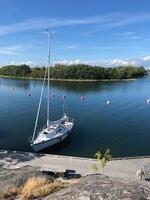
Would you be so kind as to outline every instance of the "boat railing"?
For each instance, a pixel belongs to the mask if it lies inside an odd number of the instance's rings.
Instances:
[[[45,128],[46,130],[46,126],[46,125],[42,127],[44,128],[40,128],[37,132],[37,137]],[[30,136],[28,139],[29,142],[32,143],[33,143],[34,139],[33,140],[33,136]]]
[[[28,139],[29,143],[32,143],[33,141],[33,139],[31,135]]]
[[[39,135],[43,130],[47,128],[47,126],[45,124],[43,127],[38,130],[37,135]]]
[[[74,123],[74,119],[73,118],[69,118],[69,121],[73,123]]]

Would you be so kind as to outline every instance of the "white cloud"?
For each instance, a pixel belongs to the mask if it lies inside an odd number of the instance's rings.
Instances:
[[[118,33],[117,35],[122,36],[131,36],[137,34],[133,31],[129,31],[129,32]]]
[[[0,26],[0,35],[3,35],[12,33],[25,31],[32,30],[57,27],[66,26],[80,25],[89,24],[103,23],[107,21],[110,21],[110,15],[101,15],[103,16],[98,16],[89,18],[75,19],[69,19],[51,18],[43,18],[45,17],[40,18],[36,18],[28,19],[24,21],[13,24],[6,25]]]
[[[129,65],[138,66],[143,66],[147,68],[150,68],[150,56],[146,56],[141,58],[125,59],[117,58],[112,59],[100,60],[82,60],[78,58],[73,60],[69,59],[65,59],[54,61],[53,60],[52,65],[59,64],[69,65],[76,64],[88,64],[93,66],[98,65],[96,66],[110,67],[125,66]],[[1,62],[1,66],[6,65],[17,65],[26,64],[33,67],[36,66],[44,66],[45,64],[44,60],[43,62],[39,62],[35,61],[11,61],[13,62],[4,63],[2,64]]]
[[[135,35],[135,32],[131,31],[133,32],[125,32],[123,35],[129,36],[127,35]]]
[[[25,64],[31,66],[33,65],[33,61],[13,61],[8,64],[10,65],[21,65]]]
[[[150,61],[150,56],[147,56],[142,59],[145,61]]]
[[[67,65],[78,64],[85,63],[83,62],[79,59],[74,59],[76,60],[62,60],[54,62],[53,64],[62,64]]]
[[[132,40],[133,39],[141,39],[141,36],[134,35],[127,38],[130,39]]]
[[[79,44],[74,44],[76,45],[69,45],[65,48],[71,49],[74,49],[80,46]]]
[[[113,66],[117,66],[124,65],[122,66],[131,65],[136,65],[136,62],[135,61],[127,60],[120,59],[114,58],[116,59],[106,61],[107,65]]]
[[[140,23],[144,21],[150,21],[150,13],[148,12],[146,13],[131,13],[133,14],[128,13],[124,13],[124,15],[120,15],[119,20],[118,19],[112,22],[107,24],[106,27],[109,28],[113,28],[117,27],[124,26],[136,23]]]
[[[92,48],[95,48],[93,49],[102,50],[116,50],[121,49],[124,48],[122,49],[127,48],[122,46],[123,47],[120,46],[96,46]]]
[[[126,65],[132,64],[131,63],[131,62],[119,59],[107,60],[102,60],[88,61],[77,59],[73,60],[65,60],[57,61],[54,63],[60,64],[64,64],[68,65],[75,64],[83,64],[98,65],[111,66]],[[132,62],[133,65],[133,60]]]
[[[33,30],[50,28],[57,27],[67,26],[80,25],[95,24],[99,24],[102,29],[105,28],[112,28],[116,27],[123,26],[135,23],[139,23],[143,21],[150,21],[150,13],[109,13],[107,14],[103,14],[103,15],[85,18],[75,19],[53,18],[48,18],[44,17],[38,18],[33,18],[22,21],[17,23],[5,25],[1,25],[0,28],[0,35],[4,35],[19,32]],[[132,34],[129,31],[128,35]]]
[[[80,59],[76,59],[75,62],[75,64],[79,64],[81,62]]]
[[[66,60],[61,60],[59,61],[53,62],[53,64],[61,64],[68,65],[70,61]]]
[[[63,64],[67,65],[76,64],[88,64],[93,66],[95,65],[107,67],[110,67],[125,66],[131,65],[136,66],[142,66],[149,67],[150,65],[150,56],[148,56],[143,58],[127,59],[123,59],[117,58],[105,60],[82,60],[78,59],[72,60],[62,60],[54,62],[53,64]]]
[[[0,47],[0,55],[15,55],[20,54],[18,52],[21,48],[21,46],[8,46],[4,47]]]
[[[124,38],[132,40],[133,39],[141,39],[141,36],[137,35],[136,32],[130,31],[131,32],[120,33],[117,35],[124,37]]]

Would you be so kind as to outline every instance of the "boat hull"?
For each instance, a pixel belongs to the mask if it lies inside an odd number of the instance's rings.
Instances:
[[[58,143],[59,143],[67,138],[71,132],[72,131],[68,131],[68,132],[60,136],[46,141],[41,143],[35,144],[33,144],[31,145],[33,150],[36,152],[38,152],[42,150],[52,146]]]

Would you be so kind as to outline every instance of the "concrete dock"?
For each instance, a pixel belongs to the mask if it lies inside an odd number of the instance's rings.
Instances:
[[[24,166],[37,166],[41,168],[42,169],[51,171],[62,172],[66,170],[75,170],[77,174],[86,175],[95,173],[93,167],[94,164],[98,163],[96,159],[92,159],[77,157],[63,156],[59,155],[45,154],[40,154],[27,152],[5,151],[0,151],[0,167],[9,168],[15,169]],[[109,177],[126,178],[131,179],[135,179],[137,170],[143,168],[145,164],[146,165],[150,165],[150,157],[137,157],[133,158],[125,158],[110,160],[104,170],[104,174],[108,175]]]

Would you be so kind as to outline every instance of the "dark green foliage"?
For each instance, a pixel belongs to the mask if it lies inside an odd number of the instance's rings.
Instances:
[[[64,65],[55,65],[55,67],[52,67],[51,70],[51,76],[52,78],[61,79],[123,79],[136,78],[144,76],[147,73],[144,67],[140,67],[128,66],[127,67],[123,66],[114,68],[107,68],[96,66],[92,66],[80,64],[76,65],[72,65],[68,66]]]
[[[103,79],[125,79],[138,78],[143,76],[147,74],[147,71],[143,68],[145,67],[124,66],[116,67],[114,68],[110,67],[106,68],[98,66],[93,66],[81,64],[75,65],[69,65],[71,66],[57,64],[53,67],[50,68],[50,74],[51,78],[60,79],[98,79],[96,80]],[[0,69],[0,75],[18,77],[26,77],[39,78],[43,78],[44,76],[45,71],[45,67],[40,67],[30,68],[30,67],[26,65],[15,66],[10,65],[12,66],[5,66],[1,68]]]
[[[45,73],[45,69],[47,68],[43,67],[34,67],[36,68],[32,68],[31,71],[30,75],[29,76],[33,78],[43,78]]]
[[[31,70],[29,66],[27,65],[22,65],[18,66],[17,64],[17,66],[13,65],[8,65],[10,66],[5,66],[1,68],[0,69],[0,75],[8,76],[19,77],[26,77],[30,75]]]

